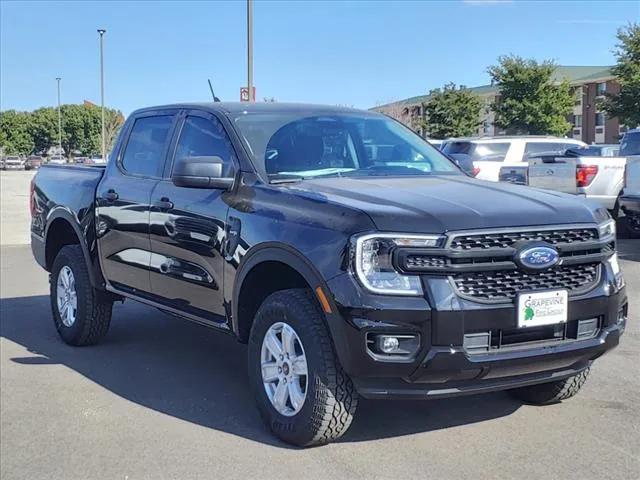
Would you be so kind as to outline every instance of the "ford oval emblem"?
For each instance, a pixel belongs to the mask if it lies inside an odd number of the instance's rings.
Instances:
[[[534,247],[526,248],[519,253],[518,258],[523,266],[530,269],[544,269],[549,268],[557,264],[560,259],[558,252],[555,248],[544,246],[536,246]]]

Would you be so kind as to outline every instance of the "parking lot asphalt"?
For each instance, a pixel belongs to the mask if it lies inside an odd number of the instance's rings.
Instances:
[[[29,232],[30,217],[29,206],[29,187],[31,179],[35,175],[36,171],[0,171],[0,245],[24,244],[29,242],[30,237]]]
[[[640,314],[640,241],[624,240],[619,244],[631,302],[631,320],[619,347],[595,363],[591,376],[580,395],[564,403],[545,407],[523,406],[504,393],[426,401],[362,401],[353,427],[339,443],[307,450],[291,448],[274,439],[262,424],[249,391],[246,373],[246,348],[227,336],[129,301],[115,306],[111,330],[102,345],[74,349],[58,340],[50,315],[47,274],[34,263],[28,246],[2,246],[0,260],[0,471],[2,479],[273,478],[481,478],[640,479]]]

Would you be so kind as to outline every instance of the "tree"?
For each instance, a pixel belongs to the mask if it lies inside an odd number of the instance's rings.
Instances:
[[[33,139],[30,132],[31,124],[30,114],[26,112],[20,112],[13,110],[8,110],[0,114],[0,146],[5,154],[28,154],[32,152],[34,147]]]
[[[118,110],[110,109],[105,109],[105,130],[106,144],[107,152],[111,151],[115,143],[117,137],[124,123],[124,117],[122,113]]]
[[[50,147],[58,144],[58,117],[57,110],[51,107],[45,107],[35,110],[31,115],[31,133],[34,143],[34,151],[39,154],[46,153]]]
[[[640,126],[640,24],[632,23],[626,27],[619,29],[617,35],[619,42],[614,51],[618,63],[610,70],[616,76],[620,87],[619,93],[615,94],[607,93],[603,108],[610,117],[618,117],[620,123],[631,127]]]
[[[503,56],[498,58],[499,64],[487,68],[493,84],[498,86],[500,94],[491,107],[495,114],[495,125],[506,130],[510,134],[566,135],[572,125],[566,120],[572,109],[574,100],[568,82],[554,83],[552,76],[557,66],[553,62],[547,61],[540,63],[532,59],[526,59],[516,56]]]
[[[448,83],[441,89],[435,89],[430,91],[428,99],[424,105],[425,111],[425,120],[423,126],[429,136],[438,139],[451,137],[470,136],[476,134],[478,128],[481,123],[480,115],[482,103],[480,98],[464,86],[457,87],[454,83]]]

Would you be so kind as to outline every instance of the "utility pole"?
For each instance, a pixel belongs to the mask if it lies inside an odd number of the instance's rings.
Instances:
[[[60,89],[60,85],[61,77],[56,77],[57,85],[57,97],[58,113],[58,117],[59,143],[58,141],[59,150],[58,154],[63,155],[62,149],[62,145],[61,116],[61,110]]]
[[[97,32],[99,33],[100,55],[100,84],[101,106],[101,145],[102,161],[106,163],[106,146],[105,127],[104,92],[104,74],[103,51],[103,36],[106,31],[105,29],[98,29]]]
[[[247,0],[247,78],[248,98],[249,102],[255,101],[253,90],[253,0]]]

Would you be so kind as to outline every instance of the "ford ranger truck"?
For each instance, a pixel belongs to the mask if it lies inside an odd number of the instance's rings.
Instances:
[[[51,309],[55,327],[63,341],[76,346],[95,344],[108,333],[113,301],[131,299],[226,333],[248,345],[248,380],[265,425],[284,442],[305,446],[331,442],[348,431],[360,399],[429,399],[504,390],[524,402],[547,405],[574,396],[586,381],[592,362],[618,344],[627,320],[627,296],[616,253],[616,227],[606,209],[574,196],[472,179],[427,142],[401,124],[381,114],[336,107],[284,104],[212,103],[162,106],[135,111],[124,124],[106,166],[42,166],[31,184],[32,248],[37,262],[50,273]]]

